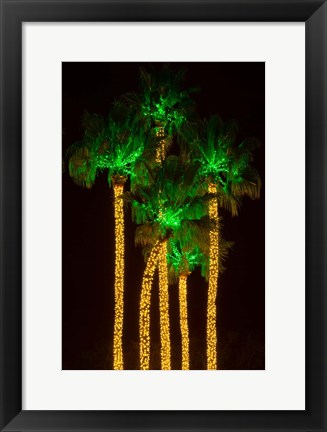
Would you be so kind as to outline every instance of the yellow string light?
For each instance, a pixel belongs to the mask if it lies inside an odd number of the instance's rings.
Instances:
[[[161,370],[171,370],[171,358],[170,335],[169,310],[168,274],[167,257],[167,244],[163,243],[160,250],[158,262],[159,278],[159,298],[160,320],[161,353]],[[163,127],[159,127],[156,133],[158,137],[162,138],[156,151],[156,162],[161,164],[165,157],[165,141],[164,137],[165,135]]]
[[[159,255],[159,252],[161,248],[161,244],[157,242],[152,249],[147,262],[146,267],[142,281],[141,297],[140,304],[140,319],[139,323],[140,327],[140,370],[148,370],[150,363],[150,312],[151,294],[151,290],[153,283],[154,273],[156,268]]]
[[[156,163],[161,163],[165,158],[165,141],[166,140],[162,139],[159,144],[159,145],[156,150]],[[164,138],[164,129],[163,127],[159,127],[156,133],[157,136],[160,137]]]
[[[115,292],[115,309],[114,330],[113,353],[114,370],[123,370],[123,348],[122,344],[123,328],[124,298],[124,220],[123,201],[120,197],[123,192],[124,185],[121,183],[113,183],[114,195],[114,207],[115,229],[115,282],[114,286]]]
[[[161,351],[161,370],[171,370],[171,363],[170,359],[171,355],[170,338],[169,308],[168,274],[167,257],[167,242],[162,243],[159,254],[158,269],[159,267],[159,298],[160,320]]]
[[[213,370],[217,369],[217,347],[216,314],[216,301],[218,285],[218,255],[219,251],[218,224],[218,199],[215,197],[210,199],[209,206],[209,217],[217,222],[217,226],[210,231],[210,252],[209,275],[208,300],[207,309],[207,370]],[[208,189],[209,193],[216,193],[216,186],[210,183]]]
[[[187,275],[182,274],[179,278],[179,296],[180,318],[180,324],[182,339],[182,370],[189,370],[189,335],[188,324],[187,301]]]

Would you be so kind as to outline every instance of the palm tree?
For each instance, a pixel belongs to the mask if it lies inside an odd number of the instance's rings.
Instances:
[[[189,337],[187,311],[187,281],[189,276],[197,266],[201,266],[201,273],[208,281],[209,271],[210,235],[211,230],[218,228],[220,233],[222,227],[219,221],[219,227],[216,227],[216,222],[204,216],[197,224],[202,226],[200,231],[198,228],[194,231],[192,224],[186,236],[184,231],[181,236],[177,232],[174,238],[169,239],[168,244],[168,249],[169,277],[170,283],[175,283],[178,279],[179,291],[180,321],[182,340],[182,370],[189,370]],[[225,268],[223,264],[233,243],[225,240],[219,235],[219,272],[223,272]]]
[[[139,93],[129,93],[124,95],[122,99],[130,106],[133,106],[137,113],[139,120],[142,121],[146,130],[155,130],[158,136],[163,138],[159,143],[156,154],[156,160],[159,164],[165,157],[173,136],[183,125],[187,124],[195,106],[190,94],[195,92],[198,88],[183,89],[182,83],[185,77],[185,70],[181,70],[175,71],[169,68],[169,65],[165,65],[159,70],[147,70],[140,67],[140,85],[141,89]]]
[[[184,90],[181,85],[185,74],[185,70],[173,71],[166,64],[160,71],[148,71],[140,67],[141,93],[129,93],[122,98],[137,110],[140,121],[142,121],[146,130],[154,130],[158,138],[158,142],[155,153],[155,163],[160,164],[165,159],[168,149],[172,142],[173,134],[177,132],[182,125],[186,124],[194,105],[190,95],[195,89]],[[159,275],[159,288],[161,332],[162,360],[162,365],[164,369],[170,369],[170,345],[167,341],[165,335],[169,334],[169,307],[168,284],[168,270],[166,257],[167,253],[167,246],[166,242],[162,242],[160,247],[158,263]]]
[[[258,144],[255,139],[247,139],[236,145],[237,126],[235,122],[223,123],[219,116],[213,116],[207,121],[203,121],[198,128],[194,128],[188,136],[189,141],[188,145],[194,146],[191,151],[196,160],[201,164],[199,175],[204,179],[207,184],[208,192],[214,196],[210,199],[208,211],[210,219],[219,221],[219,207],[226,207],[233,215],[237,215],[241,197],[246,195],[253,199],[259,199],[261,183],[258,173],[251,164],[253,160],[252,152]],[[216,312],[216,301],[218,286],[219,260],[219,233],[217,228],[210,231],[210,250],[207,316],[207,369],[217,369],[217,347]]]
[[[132,218],[139,225],[136,230],[135,241],[144,247],[147,264],[142,283],[140,310],[140,369],[149,369],[150,355],[150,297],[155,267],[159,258],[162,245],[167,243],[168,239],[174,237],[178,239],[183,236],[187,239],[188,233],[191,229],[201,231],[201,219],[206,216],[206,197],[198,194],[199,188],[195,181],[198,165],[182,165],[180,160],[175,156],[170,156],[151,170],[152,183],[146,186],[138,186],[133,193],[125,194],[126,199],[132,203]],[[160,308],[161,351],[162,369],[170,369],[170,335],[168,310],[162,312],[162,308],[169,304],[168,293],[168,287],[166,293],[160,292],[160,296],[164,297],[164,301],[160,301]],[[162,316],[168,316],[167,322],[162,321]],[[168,269],[165,277],[168,285]],[[167,255],[163,261],[167,264]]]
[[[134,166],[144,150],[144,140],[141,132],[136,133],[135,121],[119,104],[115,104],[106,123],[99,115],[87,114],[83,117],[84,135],[83,141],[72,145],[68,152],[69,162],[69,172],[74,181],[78,184],[90,188],[94,182],[98,171],[108,170],[108,185],[113,187],[114,193],[115,244],[115,304],[113,350],[113,363],[115,371],[123,369],[123,341],[124,283],[124,253],[125,249],[124,230],[124,216],[122,195],[124,190],[124,185],[128,177],[133,172]]]
[[[200,265],[203,260],[203,254],[197,242],[188,247],[183,247],[182,241],[178,241],[174,238],[170,238],[168,244],[168,253],[167,255],[170,269],[169,270],[170,281],[173,282],[178,279],[179,300],[180,320],[180,325],[182,341],[182,370],[189,370],[189,338],[188,319],[187,296],[187,281],[188,277],[196,266]],[[200,242],[204,241],[202,236]]]

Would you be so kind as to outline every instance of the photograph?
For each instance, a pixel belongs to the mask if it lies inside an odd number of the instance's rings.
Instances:
[[[62,62],[62,370],[265,370],[265,62]]]

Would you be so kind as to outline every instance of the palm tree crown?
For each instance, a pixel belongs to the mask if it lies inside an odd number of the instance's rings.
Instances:
[[[192,155],[196,161],[200,163],[199,175],[209,184],[215,185],[219,198],[219,204],[230,210],[233,215],[237,214],[238,209],[240,202],[240,197],[246,195],[253,199],[259,198],[261,183],[259,175],[252,165],[253,157],[252,152],[258,145],[257,139],[247,139],[236,145],[237,126],[234,121],[224,122],[216,115],[207,120],[205,120],[197,127],[192,129],[188,137]]]
[[[93,184],[99,171],[107,170],[109,186],[113,179],[125,178],[133,173],[134,167],[137,161],[143,153],[145,140],[142,129],[137,128],[135,117],[130,114],[118,103],[116,102],[106,122],[102,117],[95,114],[85,114],[83,118],[84,136],[82,141],[74,144],[70,148],[68,152],[69,162],[69,172],[71,176],[77,184],[90,188]]]
[[[142,154],[144,149],[144,138],[142,129],[137,130],[136,125],[135,118],[127,114],[118,103],[114,108],[110,115],[101,137],[97,144],[96,161],[97,167],[101,170],[108,169],[108,182],[111,178],[120,177],[127,177],[133,172],[135,164]]]
[[[183,89],[182,85],[185,74],[185,70],[174,71],[166,65],[159,71],[148,71],[144,68],[140,68],[140,75],[141,93],[131,93],[127,94],[122,98],[136,108],[139,116],[144,121],[146,129],[163,128],[168,135],[170,136],[179,129],[182,124],[188,120],[189,115],[194,109],[194,103],[189,94],[196,92],[196,88]]]
[[[168,244],[168,252],[167,256],[169,268],[169,278],[171,284],[175,283],[181,274],[191,274],[196,267],[201,267],[201,274],[207,281],[209,277],[210,236],[210,230],[216,226],[216,223],[208,218],[201,218],[201,229],[192,230],[191,226],[186,242],[184,236],[178,235],[169,239]],[[224,263],[230,250],[233,246],[233,242],[226,240],[219,234],[219,254],[218,258],[219,266],[219,273],[221,273],[225,270]],[[219,223],[219,231],[221,231],[222,227],[220,220]]]
[[[201,232],[204,218],[207,218],[207,202],[209,198],[208,194],[204,194],[203,190],[195,180],[197,175],[198,168],[198,164],[182,164],[180,159],[175,156],[169,156],[162,164],[155,167],[151,171],[152,182],[147,186],[138,186],[133,194],[125,194],[126,198],[132,202],[132,215],[133,219],[139,226],[136,231],[136,242],[143,245],[152,244],[159,239],[169,238],[174,235],[177,239],[182,237],[186,243],[192,231],[196,231]]]

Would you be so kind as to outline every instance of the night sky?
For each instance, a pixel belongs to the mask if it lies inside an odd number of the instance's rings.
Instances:
[[[261,199],[254,201],[245,197],[238,216],[233,218],[221,208],[220,213],[223,217],[223,237],[235,243],[225,263],[226,270],[219,278],[217,309],[218,347],[218,360],[222,369],[265,369],[264,345],[265,325],[265,245],[264,241],[265,205],[264,189],[265,143],[265,63],[172,63],[172,69],[186,68],[185,88],[199,86],[200,92],[192,96],[196,103],[198,117],[205,118],[217,113],[225,120],[237,119],[239,127],[238,142],[248,137],[257,137],[262,145],[255,153],[255,165],[262,179]],[[112,369],[112,349],[114,310],[114,241],[113,190],[108,188],[106,173],[99,176],[91,190],[76,186],[68,174],[67,163],[64,163],[62,182],[62,257],[63,261],[62,284],[62,369]],[[86,111],[107,116],[114,100],[124,93],[139,90],[139,66],[148,67],[148,63],[62,63],[62,130],[63,160],[68,146],[82,138],[81,116]],[[125,300],[124,323],[124,360],[126,369],[138,369],[139,300],[142,276],[145,266],[141,248],[134,246],[134,227],[128,209],[125,215]],[[207,284],[200,275],[200,270],[196,270],[188,279],[188,302],[190,345],[190,369],[206,369],[206,316]],[[170,286],[170,318],[172,349],[172,369],[180,369],[181,356],[178,299],[178,286]],[[158,286],[155,281],[152,294],[151,319],[152,369],[160,368],[160,350]]]

